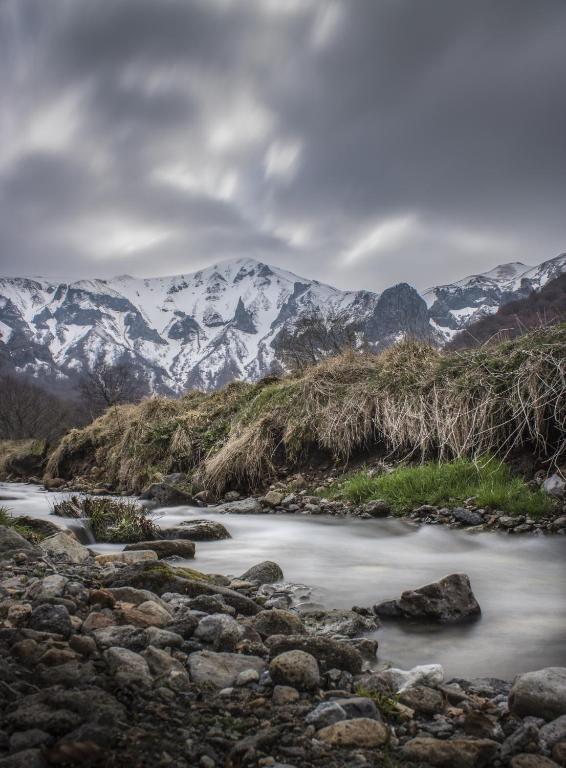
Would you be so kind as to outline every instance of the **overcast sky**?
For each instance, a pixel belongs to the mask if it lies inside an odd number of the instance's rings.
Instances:
[[[251,256],[345,288],[379,289],[403,280],[422,288],[514,260],[536,264],[566,249],[566,0],[0,0],[0,274],[53,276],[68,279],[126,273],[143,276],[188,272],[229,257]]]

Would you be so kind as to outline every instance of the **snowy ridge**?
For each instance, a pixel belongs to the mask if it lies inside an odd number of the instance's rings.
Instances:
[[[486,273],[430,289],[422,297],[404,282],[379,294],[363,291],[344,291],[252,259],[237,259],[216,264],[193,273],[144,279],[124,275],[108,280],[82,280],[72,283],[36,278],[0,278],[0,367],[71,380],[101,359],[111,363],[126,361],[147,378],[153,390],[177,393],[191,386],[209,390],[235,379],[255,380],[280,367],[282,360],[278,340],[283,331],[292,331],[298,320],[314,311],[343,313],[358,340],[377,350],[406,335],[442,342],[483,314],[495,312],[501,304],[539,289],[549,280],[566,271],[566,254],[533,267],[517,263],[502,265]]]

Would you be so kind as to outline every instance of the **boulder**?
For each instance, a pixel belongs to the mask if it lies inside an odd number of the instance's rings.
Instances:
[[[129,603],[122,603],[118,606],[123,617],[127,624],[142,627],[147,627],[151,626],[164,627],[172,621],[172,615],[168,610],[157,603],[153,601],[146,601],[136,606]]]
[[[267,667],[264,660],[258,657],[229,653],[218,653],[210,651],[200,651],[189,655],[188,666],[191,680],[197,683],[208,683],[222,689],[233,686],[240,673],[248,669],[253,669],[261,675]]]
[[[373,748],[385,745],[389,739],[389,729],[382,722],[367,718],[359,718],[348,720],[344,720],[328,726],[320,730],[316,735],[317,739],[329,745],[338,747]]]
[[[124,551],[130,551],[147,550],[155,552],[159,559],[174,557],[186,559],[193,559],[195,555],[195,546],[194,542],[184,539],[168,539],[164,540],[159,540],[127,544]]]
[[[446,740],[424,737],[417,737],[406,743],[401,751],[402,757],[411,762],[433,766],[437,768],[486,768],[491,765],[498,749],[497,742],[486,739],[465,739],[461,738],[450,740]]]
[[[398,600],[384,602],[375,606],[374,610],[378,616],[392,618],[425,620],[446,623],[455,622],[480,616],[481,609],[472,591],[469,578],[466,574],[456,573],[446,576],[438,581],[413,590],[406,590]]]
[[[544,750],[550,752],[555,745],[556,744],[562,741],[566,741],[566,715],[564,715],[548,723],[541,728],[539,735],[541,744]]]
[[[218,613],[204,616],[199,622],[194,632],[194,637],[199,640],[213,645],[214,650],[221,651],[231,651],[235,650],[238,643],[242,636],[242,629],[237,621],[232,617],[226,614]]]
[[[278,564],[272,561],[264,561],[249,568],[240,578],[246,581],[250,581],[261,585],[275,583],[283,580],[284,576],[282,570]]]
[[[453,517],[459,522],[468,526],[477,526],[483,524],[483,518],[481,514],[472,510],[463,507],[459,507],[452,510]]]
[[[530,715],[550,721],[566,714],[566,667],[550,667],[536,671],[524,673],[515,678],[513,685],[509,694],[509,707],[511,712],[520,717],[524,717]]]
[[[139,497],[144,500],[150,500],[161,506],[169,506],[194,505],[194,499],[186,490],[174,484],[164,481],[163,482],[153,483],[148,486]]]
[[[305,630],[302,622],[299,616],[295,613],[291,611],[280,609],[263,610],[255,616],[251,622],[251,626],[264,638],[274,635],[291,635],[304,634]]]
[[[64,555],[73,563],[79,564],[88,560],[91,556],[90,551],[84,546],[73,536],[63,531],[57,533],[42,540],[39,545],[42,551],[51,556],[57,556]]]
[[[284,494],[282,492],[275,490],[270,490],[265,496],[260,499],[260,503],[267,507],[274,508],[280,506],[284,498]]]
[[[418,685],[404,689],[399,695],[399,701],[404,705],[409,707],[417,713],[427,715],[433,715],[438,714],[444,710],[444,699],[441,692],[431,687]]]
[[[104,657],[109,668],[110,673],[120,682],[134,682],[151,683],[151,673],[147,662],[141,655],[137,653],[122,647],[111,647],[104,652]]]
[[[41,551],[23,537],[11,527],[4,526],[0,526],[0,560],[10,559],[15,555],[19,553],[24,553],[28,556],[32,556],[36,557],[41,556]]]
[[[553,474],[543,482],[542,487],[543,491],[554,498],[563,499],[566,495],[566,480],[557,474]]]
[[[338,669],[357,674],[361,673],[362,663],[362,655],[348,643],[327,638],[298,635],[285,636],[275,635],[268,638],[267,643],[270,649],[271,656],[275,657],[284,652],[292,650],[301,650],[311,655],[327,669]]]
[[[272,680],[275,684],[288,686],[296,688],[300,690],[310,690],[318,688],[320,684],[320,674],[318,664],[315,658],[310,654],[300,650],[291,650],[282,653],[273,658],[270,663],[269,670]]]
[[[178,538],[189,539],[196,541],[214,541],[232,538],[230,534],[223,524],[213,520],[195,519],[197,520],[184,521],[177,527],[170,529],[165,529],[161,531],[162,535],[168,538],[177,538],[173,533],[178,534]]]
[[[67,638],[72,634],[72,625],[69,613],[66,606],[47,603],[43,603],[35,608],[32,612],[29,618],[28,623],[29,628],[37,631],[55,633]]]
[[[256,514],[262,512],[262,507],[260,502],[254,498],[247,498],[221,504],[214,508],[214,511],[223,514]]]

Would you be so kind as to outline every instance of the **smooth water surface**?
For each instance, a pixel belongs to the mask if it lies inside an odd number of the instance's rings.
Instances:
[[[566,536],[512,536],[496,533],[467,533],[438,526],[416,527],[395,519],[365,521],[290,515],[222,515],[195,507],[179,507],[157,510],[161,527],[169,527],[191,518],[219,519],[233,535],[228,541],[198,542],[194,566],[206,572],[239,575],[256,562],[269,559],[280,563],[287,581],[305,583],[313,588],[312,599],[329,607],[369,606],[458,570],[468,574],[483,612],[480,621],[453,627],[386,623],[378,633],[380,662],[389,661],[402,668],[435,661],[443,664],[449,676],[495,676],[508,679],[521,672],[546,666],[566,666]],[[44,517],[64,526],[65,520],[50,515],[50,506],[57,496],[36,486],[20,484],[0,484],[0,504],[9,507],[13,513]],[[122,548],[117,545],[94,545],[98,551]]]

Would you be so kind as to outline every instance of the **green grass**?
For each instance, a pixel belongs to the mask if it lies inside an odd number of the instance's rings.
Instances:
[[[389,503],[395,514],[404,514],[423,504],[438,506],[452,506],[463,503],[467,498],[476,497],[476,506],[501,510],[510,514],[524,514],[535,517],[552,510],[552,501],[540,491],[534,491],[520,478],[511,476],[509,468],[503,463],[493,458],[485,458],[475,462],[465,459],[442,463],[431,462],[412,467],[402,467],[389,474],[371,476],[366,472],[359,472],[332,488],[330,494],[359,504],[372,500],[381,499]]]
[[[11,528],[14,530],[27,540],[36,544],[42,537],[28,526],[20,522],[18,518],[11,515],[8,508],[4,506],[0,506],[0,525]]]
[[[132,543],[151,540],[156,538],[158,529],[150,513],[143,507],[134,501],[102,497],[94,497],[73,495],[55,503],[52,507],[53,514],[64,517],[87,518],[93,535],[97,542]]]

